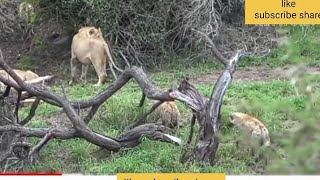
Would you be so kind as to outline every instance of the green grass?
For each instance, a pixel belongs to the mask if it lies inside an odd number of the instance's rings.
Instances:
[[[250,174],[254,173],[252,164],[254,163],[251,157],[237,149],[234,142],[239,135],[238,131],[232,128],[224,127],[221,131],[222,138],[217,158],[218,165],[214,166],[202,166],[196,163],[182,164],[178,162],[181,154],[181,147],[170,144],[148,140],[144,140],[140,146],[130,149],[124,149],[117,153],[103,152],[96,152],[99,148],[81,139],[67,140],[52,140],[43,152],[43,160],[38,164],[30,168],[34,171],[61,171],[67,173],[73,173],[77,172],[95,174],[114,174],[118,172],[227,172],[233,174]],[[304,96],[296,97],[292,87],[289,82],[277,80],[268,82],[233,83],[228,90],[225,96],[222,111],[224,125],[228,122],[230,113],[234,111],[239,111],[247,113],[257,117],[265,122],[268,126],[271,134],[276,133],[287,127],[285,125],[293,112],[304,111],[306,98]],[[114,137],[121,134],[127,126],[133,122],[141,110],[137,106],[141,97],[141,91],[134,81],[132,81],[109,99],[99,110],[90,124],[90,128],[110,136]],[[95,88],[92,83],[84,86],[78,85],[65,87],[64,92],[60,86],[56,86],[52,89],[59,94],[66,92],[67,97],[73,100],[84,100],[94,96],[107,88],[103,87]],[[38,110],[35,119],[32,121],[31,126],[38,127],[49,127],[49,123],[45,120],[61,109],[43,103]],[[172,84],[176,84],[176,79],[179,73],[175,74],[157,73],[157,75],[151,75],[152,81],[156,84],[163,88],[167,88]],[[212,90],[212,85],[196,84],[196,86],[202,94],[208,97]],[[189,125],[179,130],[179,135],[185,143],[188,136],[189,129]],[[182,113],[187,116],[188,110],[185,106],[179,103]],[[320,80],[319,76],[313,76],[311,79],[314,83]],[[60,119],[60,121],[68,121],[68,119]],[[282,149],[277,150],[280,154]]]

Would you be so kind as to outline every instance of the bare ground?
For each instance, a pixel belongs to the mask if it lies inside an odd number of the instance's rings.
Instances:
[[[289,80],[291,76],[291,71],[296,67],[292,66],[289,66],[285,67],[277,68],[273,69],[265,67],[253,67],[247,68],[244,70],[238,69],[234,74],[234,81],[241,82],[261,81],[282,80],[284,79]],[[196,77],[191,78],[191,82],[203,84],[215,82],[221,74],[223,70],[220,70],[213,73],[204,75],[200,75]],[[320,68],[318,67],[307,67],[307,73],[310,74],[320,74]]]

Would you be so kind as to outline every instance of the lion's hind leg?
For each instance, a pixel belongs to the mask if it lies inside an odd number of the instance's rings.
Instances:
[[[69,83],[69,85],[73,84],[77,82],[78,82],[77,77],[77,69],[78,59],[74,56],[72,56],[71,60],[70,58],[71,70],[71,79]]]
[[[93,57],[97,59],[92,59],[92,63],[94,67],[99,79],[97,83],[96,82],[95,86],[99,86],[105,83],[106,83],[107,76],[106,71],[106,59],[102,60],[101,58],[95,57]],[[100,61],[98,60],[101,59]]]
[[[87,73],[89,66],[88,64],[82,64],[82,71],[80,79],[83,83],[87,83]]]

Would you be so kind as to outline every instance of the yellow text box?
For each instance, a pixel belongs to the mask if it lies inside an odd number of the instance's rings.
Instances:
[[[117,180],[225,180],[226,178],[225,174],[221,173],[118,173],[117,176]]]
[[[245,0],[245,24],[320,24],[320,0]]]

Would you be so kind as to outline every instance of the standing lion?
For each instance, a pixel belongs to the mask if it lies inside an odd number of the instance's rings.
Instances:
[[[77,69],[77,64],[80,62],[82,65],[81,81],[86,82],[86,78],[88,67],[92,63],[97,74],[99,79],[95,86],[99,86],[105,83],[107,78],[106,69],[107,64],[109,64],[111,70],[113,71],[113,66],[118,70],[122,72],[122,70],[116,66],[112,58],[108,45],[104,39],[100,28],[96,28],[91,26],[87,27],[80,28],[77,34],[75,34],[72,40],[71,51],[71,80],[68,84],[72,84],[77,81],[76,73]],[[107,57],[110,62],[112,63],[107,62]]]

